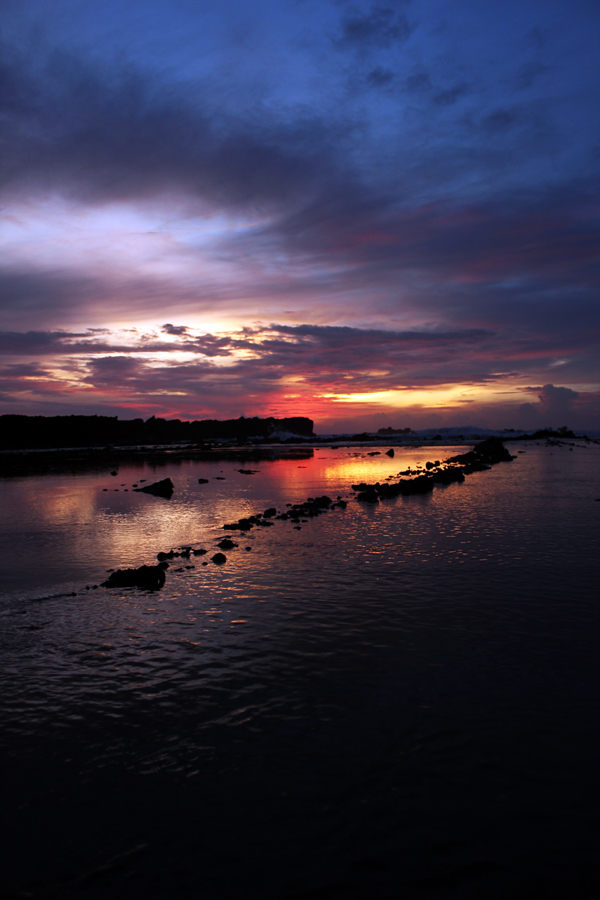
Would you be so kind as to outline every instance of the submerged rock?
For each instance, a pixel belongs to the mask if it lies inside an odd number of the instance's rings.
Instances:
[[[213,563],[217,564],[218,565],[224,564],[226,562],[226,558],[225,554],[219,552],[215,554],[212,558]]]
[[[142,492],[168,499],[170,499],[174,490],[173,484],[170,478],[163,479],[164,480],[147,485],[141,488],[136,488],[134,492]]]
[[[152,591],[158,590],[163,587],[165,580],[165,573],[162,567],[158,566],[150,566],[144,565],[136,569],[119,569],[111,573],[108,579],[101,585],[109,588],[136,587]]]

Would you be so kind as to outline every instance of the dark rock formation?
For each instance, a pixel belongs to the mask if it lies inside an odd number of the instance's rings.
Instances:
[[[205,484],[209,483],[209,480],[204,478],[199,478],[198,481],[199,484]]]
[[[470,469],[471,472],[484,470],[488,466],[494,465],[500,462],[509,462],[514,459],[505,447],[501,439],[493,437],[485,440],[475,446],[472,450],[446,460],[446,462],[457,462]]]
[[[375,503],[379,503],[379,498],[376,490],[368,490],[366,491],[360,491],[357,496],[357,500],[362,502]]]
[[[174,490],[173,484],[170,478],[167,478],[163,480],[140,488],[136,488],[134,492],[142,492],[163,498],[170,499]]]
[[[215,554],[212,558],[212,562],[218,565],[223,565],[226,561],[226,557],[222,552],[221,554],[220,552]]]
[[[491,466],[500,462],[511,461],[513,458],[499,438],[490,438],[481,442],[469,452],[450,458],[442,465],[439,460],[426,463],[426,472],[421,472],[411,479],[402,479],[394,483],[354,484],[352,488],[357,494],[357,500],[364,502],[375,502],[379,499],[385,499],[416,494],[423,494],[431,492],[436,484],[447,484],[464,481],[466,475],[476,472],[488,470]],[[401,475],[413,475],[413,470],[407,469]]]
[[[231,531],[233,530],[248,531],[254,527],[254,522],[247,518],[242,518],[236,523],[227,523],[223,525],[224,530]]]
[[[232,549],[238,546],[238,545],[228,538],[223,538],[217,545],[223,550],[227,550]]]
[[[390,458],[394,458],[395,454],[395,452],[393,448],[390,448],[387,452],[386,450],[386,455],[390,457]]]
[[[148,566],[144,565],[136,569],[118,569],[112,573],[102,586],[110,588],[135,587],[147,590],[154,591],[158,590],[163,587],[165,580],[165,574],[163,570],[159,565],[153,566]]]

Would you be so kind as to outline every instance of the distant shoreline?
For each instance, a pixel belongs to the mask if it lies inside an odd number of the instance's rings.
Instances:
[[[283,441],[265,439],[244,443],[238,440],[195,443],[146,444],[131,446],[96,446],[44,448],[25,448],[0,450],[0,478],[30,475],[56,474],[67,471],[106,471],[124,464],[147,463],[163,466],[190,460],[216,461],[223,460],[246,462],[282,459],[309,459],[319,447],[327,446],[350,447],[363,446],[401,448],[456,446],[470,446],[491,435],[480,429],[477,433],[446,434],[410,433],[312,436],[312,438],[288,437]],[[564,430],[546,430],[530,433],[494,432],[490,434],[504,442],[541,441],[559,442],[577,440],[598,444],[598,439]]]

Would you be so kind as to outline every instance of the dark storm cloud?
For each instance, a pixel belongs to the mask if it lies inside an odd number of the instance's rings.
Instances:
[[[553,414],[568,413],[573,402],[579,397],[579,393],[571,389],[563,387],[557,387],[551,384],[547,384],[538,390],[538,398],[544,412]]]
[[[532,86],[537,78],[544,73],[549,70],[549,67],[538,62],[532,62],[523,65],[517,74],[516,85],[516,90],[524,90]]]
[[[224,206],[241,206],[254,202],[282,204],[300,190],[320,181],[327,173],[331,130],[317,117],[278,123],[263,121],[260,127],[211,110],[209,84],[193,88],[162,84],[132,67],[103,69],[64,51],[54,51],[37,69],[27,56],[5,47],[4,62],[0,75],[0,123],[2,127],[0,185],[6,190],[62,190],[90,202],[148,197],[167,192],[184,192]]]
[[[431,90],[432,86],[430,75],[426,72],[422,71],[418,71],[407,77],[404,83],[407,90],[414,93],[422,93]]]
[[[392,271],[421,269],[427,272],[430,280],[477,282],[481,285],[514,279],[538,279],[558,285],[598,286],[600,282],[598,251],[600,224],[591,199],[594,186],[574,183],[564,190],[557,190],[550,196],[534,191],[506,194],[503,199],[465,205],[446,202],[424,204],[419,207],[404,207],[372,192],[356,190],[349,195],[334,190],[265,232],[263,236],[283,240],[288,248],[295,247],[338,265],[345,261],[351,267],[352,279],[391,278]]]
[[[55,354],[64,348],[64,339],[77,339],[87,336],[83,333],[51,332],[36,331],[24,332],[16,332],[0,332],[0,354],[17,356],[21,355],[34,356]]]
[[[367,79],[369,85],[376,88],[388,87],[394,81],[394,74],[391,70],[378,67],[369,72]]]
[[[496,110],[483,118],[482,123],[483,127],[489,134],[493,135],[507,130],[513,127],[519,119],[519,114],[517,110],[513,108],[506,108]]]
[[[146,366],[143,361],[130,356],[111,356],[91,360],[86,364],[90,374],[86,380],[98,387],[109,387],[121,389],[137,382],[143,375]]]
[[[169,298],[167,306],[192,306],[195,311],[210,309],[224,297],[230,296],[235,290],[229,286],[222,286],[209,279],[207,283],[194,279],[179,281],[164,275],[141,275],[134,269],[99,264],[90,252],[89,267],[55,269],[44,268],[38,263],[36,268],[14,265],[9,269],[2,269],[0,260],[0,315],[5,329],[19,331],[33,319],[40,329],[54,330],[51,326],[58,321],[62,326],[72,321],[111,321],[122,316],[125,308],[134,319],[156,308],[159,316],[165,315],[165,297]]]
[[[527,393],[537,396],[538,403],[524,403],[519,408],[519,415],[530,422],[545,423],[545,425],[561,426],[573,421],[574,418],[579,418],[578,414],[583,407],[583,412],[595,413],[596,419],[598,416],[599,406],[597,397],[582,398],[582,402],[576,403],[580,397],[579,393],[569,388],[556,386],[552,384],[546,384],[541,387],[530,387],[526,389]]]
[[[449,88],[439,91],[433,95],[433,103],[439,106],[451,106],[456,103],[458,99],[469,91],[469,86],[464,82]]]
[[[342,36],[335,41],[339,47],[378,48],[376,49],[388,48],[394,44],[406,41],[410,36],[414,28],[403,11],[386,6],[373,5],[367,13],[360,15],[348,15],[342,22]]]
[[[23,321],[34,315],[37,323],[42,316],[42,325],[47,323],[43,321],[45,312],[55,319],[63,311],[82,304],[98,288],[95,280],[87,274],[76,276],[71,273],[50,271],[32,271],[24,266],[18,268],[13,266],[9,269],[0,269],[0,308],[4,322],[15,314]]]
[[[21,391],[27,388],[29,381],[42,382],[48,378],[48,371],[36,363],[21,363],[9,365],[0,366],[0,391]]]

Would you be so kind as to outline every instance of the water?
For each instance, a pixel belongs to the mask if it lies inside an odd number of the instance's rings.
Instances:
[[[547,447],[528,443],[516,460],[429,494],[334,510],[295,529],[289,521],[233,536],[238,545],[221,568],[209,562],[225,521],[322,494],[350,498],[353,481],[376,481],[432,458],[433,449],[397,451],[394,459],[360,450],[318,448],[313,458],[262,462],[180,462],[158,468],[121,466],[115,478],[107,472],[12,479],[0,483],[0,544],[4,563],[0,605],[3,822],[6,830],[4,890],[40,896],[368,898],[391,897],[597,897],[600,882],[597,860],[600,669],[598,655],[599,446]],[[152,562],[156,553],[186,544],[207,548],[208,555],[173,562],[161,592],[93,590],[111,568]],[[170,476],[176,487],[171,501],[132,492],[132,484]],[[435,459],[457,452],[454,448],[435,448]]]

